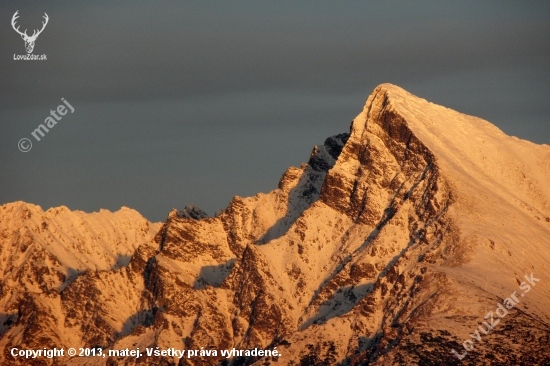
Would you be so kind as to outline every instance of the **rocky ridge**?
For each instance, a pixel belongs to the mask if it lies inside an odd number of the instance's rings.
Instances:
[[[18,272],[12,276],[33,293],[6,318],[1,339],[5,364],[16,363],[7,350],[14,345],[30,348],[37,344],[61,347],[144,348],[151,347],[184,349],[279,348],[281,358],[197,357],[191,359],[172,357],[40,360],[60,364],[163,364],[167,365],[266,364],[300,365],[417,364],[542,364],[550,362],[544,348],[550,336],[550,279],[544,269],[550,258],[550,171],[550,147],[509,137],[488,122],[429,103],[393,85],[384,84],[376,88],[347,133],[334,136],[314,148],[307,164],[287,169],[274,191],[247,198],[235,197],[221,214],[209,219],[195,206],[172,212],[152,239],[130,249],[132,258],[117,264],[104,253],[95,268],[77,272],[69,281],[54,270],[85,259],[67,257],[53,249],[39,257],[22,257],[27,241],[25,234],[3,233],[5,244],[14,243],[9,263],[21,263],[13,268],[29,268],[26,263],[42,263],[29,269],[32,274]],[[487,314],[512,293],[530,272],[541,280],[496,327],[478,342],[471,336]],[[464,354],[463,341],[469,339],[475,347],[460,361],[453,351]],[[33,229],[37,239],[51,235],[40,231],[40,225]],[[80,241],[67,238],[65,247]],[[4,273],[16,273],[4,264]],[[5,217],[20,216],[11,211]],[[53,227],[48,218],[46,228]]]

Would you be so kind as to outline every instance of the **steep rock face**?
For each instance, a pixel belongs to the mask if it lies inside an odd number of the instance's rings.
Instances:
[[[508,137],[487,122],[430,103],[387,83],[376,88],[347,133],[328,138],[323,145],[314,148],[307,164],[287,169],[274,191],[248,198],[236,197],[221,214],[209,219],[195,205],[171,213],[154,238],[142,243],[121,265],[87,267],[75,280],[67,281],[50,269],[65,265],[58,255],[33,251],[31,232],[23,231],[2,234],[20,244],[10,252],[16,262],[22,255],[37,261],[38,271],[25,272],[22,266],[3,271],[38,294],[12,305],[1,339],[5,361],[12,362],[6,351],[14,345],[37,346],[38,339],[52,346],[144,349],[148,347],[218,350],[217,356],[190,358],[168,357],[84,359],[57,359],[61,364],[122,364],[209,365],[224,364],[331,365],[458,364],[464,340],[472,340],[473,347],[461,362],[465,364],[517,363],[542,364],[550,362],[543,348],[550,336],[550,280],[544,268],[550,259],[550,191],[548,187],[550,148]],[[487,313],[508,297],[531,271],[540,280],[492,331],[474,333]],[[278,347],[282,357],[222,357],[219,350]],[[29,215],[18,211],[12,219]]]
[[[234,327],[234,334],[235,342],[242,350],[260,346],[264,348],[277,342],[287,332],[295,329],[294,319],[288,309],[293,307],[293,300],[287,298],[284,288],[280,285],[281,281],[277,273],[266,258],[253,246],[248,246],[229,277],[225,280],[222,287],[232,290],[231,305],[235,310],[231,316]]]
[[[544,187],[545,174],[540,174],[541,157],[548,157],[549,148],[507,137],[487,122],[436,106],[389,85],[381,85],[370,95],[364,110],[353,123],[350,138],[334,167],[327,174],[319,201],[355,221],[347,230],[335,255],[335,269],[316,290],[301,319],[301,330],[284,339],[285,354],[290,354],[288,364],[335,364],[371,364],[451,363],[459,361],[452,351],[463,353],[462,342],[469,339],[488,311],[517,288],[522,271],[529,273],[538,268],[539,277],[547,277],[538,255],[548,258],[549,228],[541,218],[547,216],[549,191]],[[514,363],[518,356],[505,352],[497,355],[504,334],[512,334],[508,326],[500,332],[490,333],[484,343],[476,343],[470,362],[479,363],[478,357],[488,355],[493,361]],[[538,320],[536,339],[548,339],[549,313],[542,307],[550,302],[548,287],[539,286],[530,306],[537,308],[526,312]],[[539,346],[512,336],[524,347],[531,364],[548,362]],[[502,140],[503,152],[465,142],[469,130],[475,131],[478,138],[494,147]],[[356,239],[354,233],[364,227],[370,228],[371,232]],[[527,253],[523,248],[527,243],[537,255]],[[510,151],[522,151],[522,157],[512,157]],[[481,181],[476,180],[475,171],[484,172]],[[503,187],[505,179],[520,183]],[[528,323],[524,323],[518,332],[527,332]],[[316,241],[315,237],[304,235],[306,241]],[[497,246],[494,242],[500,242],[500,252],[493,252]],[[516,347],[508,341],[504,349]],[[501,155],[507,155],[508,161],[500,161]],[[479,168],[478,155],[485,170]],[[455,146],[458,140],[462,145],[460,149]]]
[[[391,286],[404,284],[405,277],[398,268],[405,267],[413,271],[418,271],[418,257],[428,250],[454,240],[457,231],[447,214],[448,207],[453,202],[451,189],[439,170],[435,156],[416,138],[403,119],[392,110],[386,93],[379,90],[372,94],[363,113],[353,122],[349,139],[334,167],[328,173],[323,185],[319,201],[308,209],[298,221],[293,235],[289,233],[287,243],[300,242],[318,243],[317,246],[298,244],[298,248],[286,261],[285,267],[294,269],[288,272],[303,306],[299,330],[285,339],[291,345],[286,352],[298,363],[304,361],[321,363],[333,358],[343,360],[350,355],[373,346],[384,315],[380,311],[387,303]],[[374,314],[363,314],[357,319],[351,318],[352,310],[366,304]],[[395,304],[388,306],[391,312],[400,308]],[[274,243],[278,248],[271,253],[281,250],[282,243]],[[339,217],[339,221],[325,220],[331,217]],[[327,238],[327,227],[334,234]],[[325,228],[320,236],[318,226]],[[312,343],[305,343],[310,339],[318,339]],[[335,328],[339,331],[335,333],[328,330]],[[355,343],[360,339],[364,339],[361,344]],[[300,251],[299,246],[307,248]]]

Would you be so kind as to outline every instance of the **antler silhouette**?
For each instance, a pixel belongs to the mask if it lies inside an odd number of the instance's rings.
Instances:
[[[13,15],[11,23],[14,30],[22,36],[24,36],[28,37],[28,35],[26,33],[27,30],[26,29],[24,33],[20,31],[19,32],[19,27],[18,25],[16,29],[16,19],[19,18],[18,11],[15,11],[17,12]]]
[[[35,38],[43,31],[47,24],[49,20],[49,18],[47,14],[45,12],[45,16],[42,17],[45,18],[45,22],[42,22],[43,26],[41,30],[40,31],[34,30],[33,35],[32,34],[31,38]]]
[[[18,17],[19,19],[18,11],[12,16],[12,21],[11,23],[13,28],[17,33],[21,35],[21,36],[25,42],[25,47],[28,53],[32,53],[36,39],[45,28],[48,23],[49,18],[46,12],[44,17],[45,21],[41,23],[43,24],[42,29],[38,30],[34,30],[32,36],[27,36],[27,29],[23,32],[19,31],[19,26],[16,27],[16,21]]]

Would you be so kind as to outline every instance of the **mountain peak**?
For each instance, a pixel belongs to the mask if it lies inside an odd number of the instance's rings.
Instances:
[[[507,135],[491,123],[477,117],[467,115],[427,101],[412,94],[397,86],[390,84],[382,84],[377,87],[369,97],[363,110],[354,121],[352,127],[352,140],[368,131],[381,138],[389,138],[407,149],[423,149],[431,154],[433,161],[437,160],[448,179],[461,188],[471,187],[472,176],[481,177],[490,186],[489,190],[507,196],[500,198],[509,201],[512,195],[526,201],[544,211],[550,210],[550,202],[544,197],[548,190],[545,186],[550,179],[550,171],[547,163],[550,159],[550,145],[539,145]]]

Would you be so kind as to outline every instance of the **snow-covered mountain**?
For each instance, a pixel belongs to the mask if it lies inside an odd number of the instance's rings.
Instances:
[[[235,197],[221,214],[208,218],[196,205],[172,211],[161,227],[146,221],[137,212],[124,208],[119,211],[88,214],[57,208],[43,212],[36,206],[19,202],[0,207],[2,332],[0,336],[3,364],[30,364],[28,360],[12,358],[10,348],[22,349],[100,347],[104,349],[217,350],[217,356],[180,357],[176,356],[41,358],[42,364],[92,365],[119,364],[207,365],[226,364],[328,365],[493,364],[549,364],[550,308],[550,145],[538,145],[506,135],[488,122],[428,102],[388,83],[376,87],[348,132],[328,138],[324,144],[314,148],[307,164],[286,170],[276,190],[249,198]],[[275,357],[224,357],[220,350],[275,349],[282,355]]]
[[[0,288],[0,345],[4,357],[9,354],[9,348],[27,346],[32,349],[43,347],[59,347],[66,342],[65,338],[70,335],[64,331],[65,317],[61,302],[61,294],[77,278],[86,273],[96,274],[117,269],[127,264],[138,246],[151,240],[160,228],[161,223],[151,223],[134,210],[124,207],[115,213],[105,210],[90,214],[79,211],[71,211],[66,207],[52,208],[45,212],[38,206],[21,202],[16,202],[0,206],[0,251],[1,255]],[[85,297],[91,295],[85,290],[80,296]],[[1,364],[9,364],[6,359]]]

